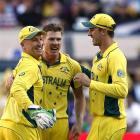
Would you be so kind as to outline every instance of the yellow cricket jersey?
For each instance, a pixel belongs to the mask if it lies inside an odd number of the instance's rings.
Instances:
[[[27,108],[32,104],[41,104],[42,100],[43,92],[43,81],[40,70],[39,65],[41,63],[31,56],[25,53],[22,53],[22,57],[16,67],[14,71],[14,79],[10,92],[4,112],[1,119],[4,120],[15,122],[19,124],[22,124],[30,126],[35,126],[35,122],[31,120],[31,119],[27,113],[26,112]]]
[[[118,47],[117,43],[113,43],[103,54],[102,56],[100,52],[99,52],[93,61],[92,74],[91,78],[92,78],[90,85],[90,111],[95,115],[103,116],[103,115],[107,116],[111,116],[120,118],[124,118],[126,116],[125,111],[124,103],[124,99],[127,95],[128,91],[127,72],[127,62],[125,57],[121,50]]]
[[[81,72],[81,68],[78,62],[77,62],[66,55],[61,53],[60,56],[60,60],[53,65],[49,66],[47,66],[46,62],[43,61],[42,65],[41,66],[43,78],[44,88],[45,91],[43,105],[41,105],[47,109],[50,108],[55,108],[57,112],[57,118],[67,118],[68,116],[66,112],[67,110],[68,104],[67,99],[67,95],[69,91],[69,88],[72,84],[73,86],[71,87],[78,88],[79,86],[78,84],[73,82],[73,79],[76,73]]]

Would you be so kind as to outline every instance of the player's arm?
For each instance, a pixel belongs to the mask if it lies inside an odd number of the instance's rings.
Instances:
[[[78,140],[78,138],[80,135],[82,128],[83,120],[85,109],[85,98],[83,94],[82,86],[81,86],[76,82],[73,80],[72,79],[71,86],[73,90],[74,98],[74,107],[76,118],[76,122],[73,126],[71,130],[73,138],[76,140]],[[74,67],[72,68],[74,68],[74,72],[72,73],[76,74],[77,74],[77,73],[82,71],[82,66],[80,66],[77,62]],[[86,71],[85,68],[84,70]]]
[[[108,83],[104,83],[92,80],[91,81],[90,86],[91,90],[97,91],[102,93],[108,96],[114,97],[117,98],[125,98],[127,96],[128,90],[127,74],[126,69],[126,59],[123,57],[119,57],[113,56],[115,57],[111,57],[108,61]]]
[[[39,69],[31,68],[33,67],[28,66],[25,70],[21,71],[18,72],[15,77],[12,85],[10,95],[11,93],[11,97],[15,99],[18,105],[24,110],[25,110],[26,115],[28,114],[31,119],[35,121],[32,121],[33,126],[37,126],[42,129],[48,128],[53,126],[55,121],[56,121],[56,111],[52,109],[53,110],[49,110],[43,109],[43,108],[39,106],[34,104],[34,101],[31,101],[28,96],[27,94],[27,90],[29,90],[39,78],[38,73],[39,73]],[[32,96],[34,96],[33,94]]]
[[[73,125],[72,130],[72,134],[75,139],[79,139],[78,138],[80,135],[82,128],[83,121],[85,109],[85,98],[82,91],[82,87],[80,86],[81,87],[74,89],[73,87],[74,101],[74,106],[76,118],[76,124]]]
[[[79,87],[77,87],[77,83],[76,85],[74,80],[72,80],[73,85],[72,83],[71,86],[73,90],[74,98],[74,107],[76,115],[77,124],[79,124],[80,128],[82,127],[83,119],[85,108],[85,98],[83,94],[83,91],[82,86],[81,86],[78,84]],[[91,71],[85,67],[81,65],[80,66],[80,70],[77,70],[77,74],[79,72],[83,72],[84,74],[90,78],[91,74]]]
[[[89,87],[90,85],[91,79],[90,81],[91,75],[91,70],[90,70],[85,67],[81,65],[80,64],[81,70],[82,71],[77,72],[73,79],[73,80],[79,84],[79,85]]]
[[[74,80],[78,82],[80,84],[84,86],[88,87],[95,92],[97,92],[96,91],[111,97],[120,98],[125,98],[127,96],[128,92],[127,74],[126,69],[126,59],[122,57],[120,57],[114,56],[114,60],[112,57],[108,62],[108,83],[104,83],[99,81],[91,80],[86,74],[82,73],[78,73],[74,78]]]
[[[33,71],[33,67],[28,66],[28,67],[25,68],[27,69],[18,72],[15,77],[13,83],[11,87],[10,94],[17,102],[19,106],[20,106],[24,109],[26,110],[29,106],[33,104],[33,103],[29,98],[27,94],[27,92],[33,85],[38,79],[37,71],[35,68]]]
[[[16,74],[16,67],[13,71],[12,69],[12,72],[10,76],[8,77],[7,78],[5,82],[5,86],[8,91],[9,91],[12,85],[14,78]]]

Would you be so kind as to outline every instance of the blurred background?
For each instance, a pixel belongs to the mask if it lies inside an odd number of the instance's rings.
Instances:
[[[13,68],[15,67],[20,57],[21,52],[20,47],[17,36],[19,31],[23,26],[29,25],[38,26],[40,29],[44,25],[48,23],[59,23],[63,25],[65,29],[63,40],[63,44],[62,51],[69,54],[73,58],[80,62],[80,63],[88,68],[90,68],[92,64],[92,59],[98,51],[98,47],[93,47],[91,39],[87,35],[87,31],[81,24],[82,21],[86,21],[90,19],[94,14],[103,12],[111,15],[115,20],[117,24],[117,27],[115,31],[115,39],[126,56],[128,61],[128,66],[129,94],[126,100],[128,129],[127,131],[132,133],[139,134],[140,132],[140,0],[0,0],[0,116],[2,112],[8,93],[4,86],[5,80],[11,73]],[[88,112],[88,101],[86,111],[83,127],[84,133],[89,131],[92,118]],[[72,110],[73,106],[73,98],[72,94],[69,94],[69,104],[70,126],[75,122],[74,111]],[[85,87],[84,92],[87,102],[88,100],[88,89]]]

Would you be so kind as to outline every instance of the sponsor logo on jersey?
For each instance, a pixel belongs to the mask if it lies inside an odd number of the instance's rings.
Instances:
[[[101,71],[103,67],[102,64],[99,64],[97,67],[97,69]]]
[[[25,72],[22,72],[18,75],[21,76],[25,75]]]
[[[66,86],[66,79],[59,78],[57,77],[47,76],[43,76],[43,83],[48,84],[49,84],[62,87]]]
[[[125,77],[125,74],[123,70],[119,69],[118,71],[117,69],[117,76],[120,77]]]

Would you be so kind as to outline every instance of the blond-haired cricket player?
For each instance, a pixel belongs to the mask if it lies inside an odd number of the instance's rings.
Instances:
[[[45,129],[49,127],[52,127],[55,121],[56,121],[55,116],[55,110],[47,110],[43,109],[40,105],[42,101],[43,95],[43,82],[41,73],[40,68],[40,64],[39,59],[42,54],[42,50],[43,50],[42,44],[41,37],[44,32],[35,27],[31,26],[27,26],[23,28],[22,28],[19,33],[19,41],[22,47],[23,53],[22,51],[22,56],[14,71],[14,80],[10,90],[10,94],[8,98],[6,106],[4,110],[4,112],[0,121],[0,140],[10,140],[8,139],[15,140],[41,140],[37,127],[43,129]]]
[[[67,110],[68,106],[68,101],[67,97],[69,92],[69,87],[71,86],[73,90],[74,96],[75,109],[76,119],[76,123],[72,128],[72,135],[75,140],[78,140],[81,130],[84,112],[85,101],[83,96],[82,89],[80,85],[73,81],[73,77],[79,72],[81,72],[81,67],[78,62],[77,62],[65,54],[61,52],[60,51],[62,44],[62,37],[63,31],[62,27],[58,24],[53,24],[49,23],[51,24],[46,25],[43,30],[47,33],[44,39],[44,48],[43,57],[42,55],[43,61],[41,66],[42,72],[45,92],[43,100],[43,107],[47,109],[48,108],[54,108],[56,109],[57,119],[56,123],[55,123],[53,128],[45,130],[43,130],[43,140],[68,140],[69,132],[69,127]]]

